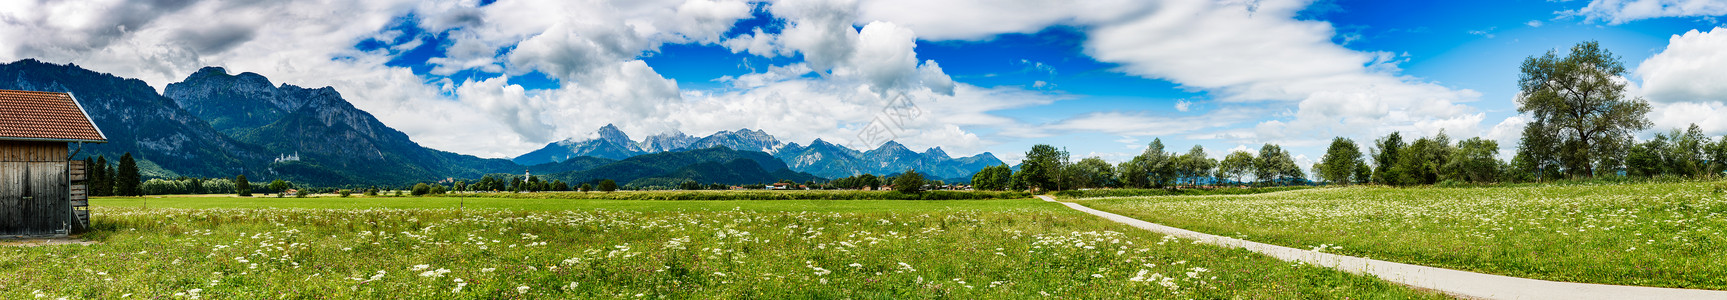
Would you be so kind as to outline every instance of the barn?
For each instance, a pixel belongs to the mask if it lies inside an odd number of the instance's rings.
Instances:
[[[87,194],[84,187],[85,167],[81,161],[70,160],[87,143],[106,143],[105,137],[74,97],[67,93],[0,90],[0,237],[26,237],[63,236],[88,226]]]

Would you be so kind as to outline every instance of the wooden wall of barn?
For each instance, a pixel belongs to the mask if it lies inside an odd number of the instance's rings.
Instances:
[[[65,234],[72,218],[68,192],[67,169],[67,147],[65,142],[42,142],[0,141],[0,236]]]

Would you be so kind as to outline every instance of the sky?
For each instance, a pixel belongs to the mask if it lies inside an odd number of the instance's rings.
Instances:
[[[1013,164],[1035,143],[1063,147],[1076,159],[1095,156],[1116,163],[1141,153],[1152,139],[1161,139],[1171,153],[1201,145],[1213,157],[1279,143],[1304,166],[1317,160],[1333,137],[1351,138],[1363,146],[1393,131],[1412,136],[1482,137],[1499,141],[1503,154],[1510,154],[1528,117],[1516,111],[1517,81],[1522,60],[1556,50],[1561,56],[1579,42],[1596,41],[1625,61],[1629,94],[1651,101],[1653,128],[1641,135],[1697,124],[1711,137],[1727,133],[1727,31],[1720,28],[1727,0],[1534,0],[1382,1],[1360,0],[1072,0],[812,0],[760,1],[711,0],[285,1],[21,1],[0,7],[0,60],[40,59],[143,80],[159,90],[207,65],[261,74],[277,82],[309,87],[333,86],[357,106],[427,147],[483,157],[510,158],[559,140],[591,138],[599,127],[613,123],[637,140],[674,130],[701,137],[721,130],[762,129],[786,142],[808,143],[815,138],[864,150],[880,146],[882,134],[918,151],[936,146],[957,157],[989,152]]]

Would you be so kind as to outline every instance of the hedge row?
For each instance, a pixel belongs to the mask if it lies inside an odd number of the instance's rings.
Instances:
[[[1287,186],[1283,187],[1228,188],[1206,189],[1103,189],[1059,191],[1053,194],[1059,197],[1082,198],[1113,197],[1156,196],[1199,195],[1224,195],[1253,194],[1297,190],[1313,188],[1309,186]]]

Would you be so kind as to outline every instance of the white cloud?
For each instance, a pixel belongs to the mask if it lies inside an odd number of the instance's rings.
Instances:
[[[918,32],[922,38],[934,40],[983,40],[1000,33],[1034,33],[1052,25],[1068,23],[1087,24],[1099,24],[1113,22],[1129,17],[1139,15],[1157,7],[1157,1],[1125,0],[1090,0],[1064,1],[1057,5],[1038,0],[964,0],[942,1],[910,0],[885,0],[864,2],[857,20],[885,20],[904,25]]]
[[[1182,112],[1187,112],[1191,108],[1192,102],[1184,100],[1178,100],[1175,105],[1175,110]]]
[[[1727,29],[1717,28],[1711,31],[1703,32],[1692,30],[1683,34],[1672,36],[1665,50],[1643,61],[1634,72],[1642,81],[1641,89],[1650,100],[1661,102],[1672,102],[1727,99],[1727,76],[1727,46]]]
[[[1188,87],[1217,91],[1221,101],[1232,102],[1296,101],[1293,119],[1264,122],[1255,133],[1260,139],[1374,135],[1398,127],[1464,127],[1457,124],[1479,119],[1470,107],[1458,103],[1475,101],[1480,94],[1470,90],[1456,90],[1398,75],[1391,53],[1362,53],[1333,44],[1334,29],[1327,23],[1295,20],[1292,16],[1306,4],[1301,1],[1262,1],[1256,6],[1234,3],[1189,1],[1165,3],[1156,13],[1119,24],[1093,29],[1085,50],[1100,61],[1122,63],[1121,71],[1145,77],[1167,79]]]
[[[1530,27],[1540,27],[1544,25],[1544,22],[1543,22],[1539,20],[1532,20],[1527,22],[1524,24]]]
[[[1566,15],[1585,16],[1588,20],[1605,21],[1615,25],[1643,19],[1670,17],[1682,17],[1715,16],[1727,15],[1727,2],[1716,0],[1594,0],[1587,7],[1576,10],[1560,12]]]
[[[1643,61],[1633,73],[1642,81],[1641,85],[1632,87],[1628,94],[1641,95],[1653,102],[1654,106],[1649,118],[1655,125],[1654,129],[1685,128],[1692,123],[1698,124],[1706,133],[1713,134],[1727,133],[1727,109],[1722,109],[1727,100],[1727,74],[1727,54],[1720,49],[1727,49],[1727,29],[1716,28],[1708,32],[1693,30],[1680,35],[1672,36],[1666,49]]]
[[[721,44],[736,53],[747,53],[769,57],[788,56],[802,54],[808,67],[835,80],[860,79],[879,95],[885,96],[894,91],[903,91],[927,88],[942,94],[952,94],[954,82],[934,61],[919,62],[914,48],[919,37],[913,30],[891,22],[868,22],[859,30],[852,28],[858,4],[851,0],[799,0],[775,2],[768,8],[773,14],[786,19],[789,24],[779,35],[758,31],[725,41]]]
[[[1693,124],[1697,124],[1704,134],[1711,136],[1718,136],[1727,134],[1727,106],[1718,100],[1714,102],[1689,102],[1667,103],[1655,103],[1649,115],[1650,119],[1654,125],[1651,129],[1661,132],[1676,128],[1683,130]]]

